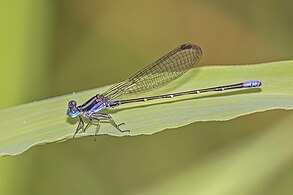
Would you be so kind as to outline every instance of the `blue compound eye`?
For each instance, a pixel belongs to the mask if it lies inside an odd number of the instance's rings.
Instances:
[[[76,101],[72,100],[68,103],[67,115],[71,117],[72,118],[73,118],[79,115],[80,111],[76,108],[77,104]]]
[[[73,118],[79,115],[80,111],[76,108],[68,108],[67,111],[67,115],[71,117],[72,118]]]

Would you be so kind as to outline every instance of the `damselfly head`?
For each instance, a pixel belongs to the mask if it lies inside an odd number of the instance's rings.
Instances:
[[[68,105],[67,114],[69,117],[74,118],[79,115],[80,112],[76,106],[77,106],[77,105],[76,101],[72,100],[70,101],[69,101]]]

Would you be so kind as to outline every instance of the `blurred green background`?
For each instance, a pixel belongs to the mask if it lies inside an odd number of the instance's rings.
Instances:
[[[183,0],[115,1],[79,1],[75,0],[47,1],[28,0],[2,2],[0,8],[1,27],[0,32],[0,66],[1,98],[0,109],[33,101],[106,85],[121,81],[180,44],[187,42],[196,43],[202,47],[204,55],[200,65],[244,64],[293,59],[293,11],[293,2],[288,0],[276,0],[238,1],[234,0],[212,1]],[[199,194],[203,195],[218,194],[267,194],[293,194],[293,151],[291,123],[293,116],[293,112],[276,110],[247,116],[224,122],[195,123],[182,128],[168,130],[149,136],[122,137],[98,136],[95,143],[91,137],[34,147],[23,154],[13,157],[0,158],[0,194],[156,194]],[[64,114],[68,103],[64,102]]]

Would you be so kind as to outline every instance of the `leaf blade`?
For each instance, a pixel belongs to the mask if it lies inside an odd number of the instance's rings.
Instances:
[[[181,78],[163,88],[143,95],[149,95],[169,93],[236,83],[251,80],[258,80],[262,81],[263,85],[260,89],[247,89],[223,92],[218,92],[200,95],[180,97],[168,100],[156,100],[144,103],[136,103],[119,107],[105,111],[111,114],[117,123],[125,122],[126,126],[123,127],[132,131],[128,134],[122,134],[109,124],[103,122],[100,133],[119,136],[126,135],[152,134],[164,129],[180,127],[198,121],[218,121],[229,120],[243,115],[275,109],[284,109],[289,110],[293,108],[293,61],[282,61],[269,63],[253,65],[231,66],[214,66],[201,68],[192,70]],[[19,154],[31,147],[35,145],[67,139],[72,137],[77,124],[77,120],[68,119],[65,113],[68,99],[76,99],[80,104],[97,93],[103,93],[109,86],[85,91],[74,94],[57,97],[18,106],[0,111],[0,155],[14,155]],[[80,137],[90,135],[95,132],[95,127],[92,125],[86,133],[79,134]]]

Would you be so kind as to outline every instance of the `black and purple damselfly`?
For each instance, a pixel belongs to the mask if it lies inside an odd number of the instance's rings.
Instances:
[[[256,80],[249,81],[235,84],[195,90],[173,93],[162,95],[122,100],[117,100],[117,98],[123,95],[131,95],[146,92],[160,87],[178,78],[196,65],[202,56],[202,51],[199,46],[192,44],[183,44],[143,69],[128,79],[114,85],[102,94],[98,94],[91,98],[83,104],[78,107],[76,101],[72,100],[68,103],[67,115],[72,118],[79,117],[79,123],[73,137],[77,134],[78,131],[82,129],[84,131],[95,121],[97,126],[96,135],[100,126],[100,119],[107,119],[113,126],[121,132],[129,132],[129,130],[121,130],[119,126],[125,123],[116,124],[112,117],[108,114],[97,113],[101,110],[108,108],[113,108],[128,103],[139,102],[143,102],[156,99],[167,98],[171,98],[184,95],[194,94],[198,94],[206,92],[220,91],[244,88],[258,87],[261,86],[261,82]],[[86,126],[83,117],[90,120]]]

